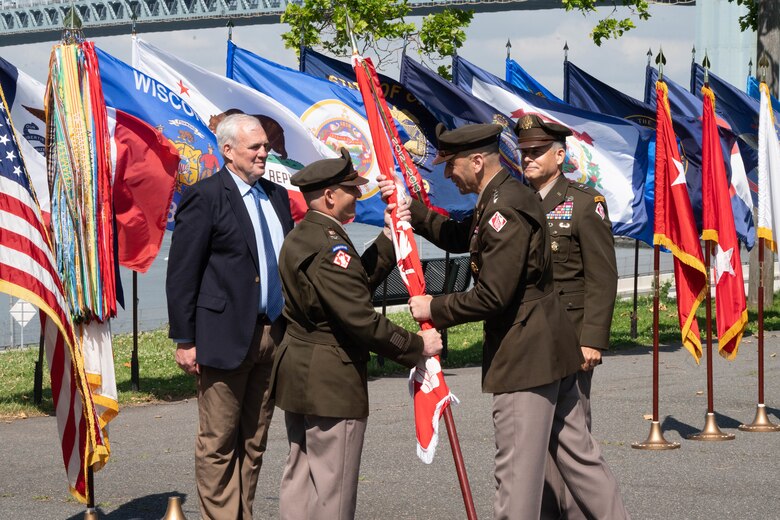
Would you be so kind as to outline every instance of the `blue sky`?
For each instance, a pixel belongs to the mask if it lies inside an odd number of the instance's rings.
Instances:
[[[634,97],[642,97],[647,49],[652,48],[655,54],[661,44],[668,61],[665,71],[669,77],[681,83],[688,82],[691,51],[695,38],[695,7],[651,5],[652,18],[615,41],[608,41],[598,48],[588,35],[598,18],[560,9],[477,14],[467,32],[467,41],[459,54],[503,78],[504,72],[505,45],[508,37],[512,43],[512,57],[558,96],[562,91],[563,43],[568,42],[570,60],[593,75]],[[227,30],[223,28],[161,33],[145,33],[143,25],[138,25],[138,35],[153,44],[218,73],[224,73]],[[293,51],[284,48],[280,35],[288,29],[285,24],[244,26],[234,28],[234,41],[240,46],[287,66],[296,67],[297,61]],[[55,42],[1,47],[0,55],[40,81],[45,81],[50,49]],[[119,36],[94,38],[97,45],[122,60],[130,62],[130,34]],[[391,67],[384,72],[397,77],[397,71]],[[609,11],[600,8],[600,16]],[[412,21],[419,22],[419,18],[411,17]]]

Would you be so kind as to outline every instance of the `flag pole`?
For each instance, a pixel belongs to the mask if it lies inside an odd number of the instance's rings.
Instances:
[[[765,267],[764,250],[764,238],[759,238],[758,245],[759,282],[758,287],[758,344],[757,348],[758,368],[758,402],[755,417],[752,423],[748,424],[742,424],[737,428],[741,431],[750,432],[776,432],[780,431],[780,426],[771,422],[767,414],[764,399],[764,276],[763,272]]]
[[[93,486],[94,488],[94,475],[92,466],[88,466],[87,471],[87,491],[88,495],[87,508],[84,515],[84,520],[98,520],[99,517],[95,508]]]
[[[638,239],[635,240],[634,257],[634,269],[633,292],[633,311],[631,315],[630,334],[631,339],[636,339],[638,335],[638,280],[639,258],[639,249],[640,247]]]
[[[739,425],[739,430],[747,432],[780,432],[780,426],[771,422],[767,414],[764,398],[764,302],[765,272],[765,239],[761,236],[758,241],[758,255],[759,277],[757,292],[758,300],[757,310],[758,314],[758,344],[757,348],[758,368],[758,402],[755,417],[752,423]],[[757,65],[761,72],[761,82],[765,84],[767,67],[770,65],[765,53],[759,60]],[[772,271],[774,271],[774,266],[772,262]]]
[[[660,289],[659,285],[660,277],[660,245],[654,245],[654,277],[653,316],[653,363],[652,386],[652,419],[650,432],[647,439],[643,442],[637,442],[632,444],[632,448],[646,450],[666,450],[675,449],[680,447],[680,443],[667,441],[664,437],[659,420],[659,311]]]
[[[476,511],[460,446],[450,406],[448,402],[443,408],[442,414],[444,419],[453,456],[456,471],[466,511],[467,520],[477,520]],[[349,14],[345,11],[346,26],[353,48],[353,57],[358,55],[357,44]],[[393,122],[388,120],[385,110],[380,108],[378,112],[382,123],[388,135],[386,138],[390,139],[389,134]],[[373,81],[369,81],[370,93],[377,107],[381,107],[381,93],[376,91]],[[363,59],[358,59],[359,63],[367,77],[371,77],[369,67]],[[432,322],[428,321],[420,324],[422,329],[434,328]]]
[[[42,391],[43,369],[43,363],[45,344],[45,334],[43,323],[42,322],[40,330],[38,359],[35,363],[34,376],[34,404],[40,405],[42,401]]]
[[[712,310],[711,277],[710,271],[711,267],[711,257],[713,242],[709,240],[705,240],[705,250],[706,290],[705,302],[706,308],[706,372],[707,394],[708,402],[704,428],[699,432],[691,434],[686,437],[690,440],[705,441],[719,441],[734,440],[736,435],[722,432],[718,427],[714,411],[713,367],[712,338]]]
[[[643,442],[632,443],[632,448],[646,450],[665,450],[676,449],[680,447],[680,443],[667,441],[664,437],[659,418],[659,338],[660,270],[660,246],[655,243],[653,262],[653,285],[654,289],[653,296],[653,363],[652,386],[652,418],[650,431],[647,439]],[[663,67],[666,61],[661,48],[655,60],[659,71],[658,81],[663,81]]]
[[[139,391],[140,387],[138,348],[138,304],[139,300],[137,295],[138,287],[138,276],[136,271],[132,271],[132,287],[133,309],[132,319],[133,321],[133,345],[131,357],[131,387],[132,391]]]
[[[630,335],[631,339],[636,339],[638,336],[638,287],[639,265],[639,257],[640,241],[635,238],[634,251],[634,268],[633,291],[633,308],[630,319]],[[651,66],[651,60],[653,54],[651,48],[649,48],[647,54],[647,66]]]

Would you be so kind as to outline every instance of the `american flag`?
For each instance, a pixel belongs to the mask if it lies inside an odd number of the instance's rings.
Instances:
[[[33,303],[40,309],[42,328],[45,332],[45,346],[51,374],[51,385],[65,467],[71,493],[80,501],[86,502],[91,491],[87,488],[87,468],[93,464],[99,467],[107,456],[91,393],[87,384],[81,355],[72,356],[76,344],[73,326],[52,252],[52,248],[31,183],[22,159],[4,95],[0,89],[0,204],[0,291]]]

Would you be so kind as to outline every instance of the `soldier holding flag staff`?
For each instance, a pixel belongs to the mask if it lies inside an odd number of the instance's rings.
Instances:
[[[416,231],[441,248],[454,252],[469,251],[475,283],[469,291],[434,297],[421,295],[410,299],[410,310],[417,321],[432,320],[436,327],[443,328],[466,322],[484,320],[483,367],[482,390],[493,394],[493,417],[496,442],[494,519],[538,519],[541,507],[548,450],[578,503],[590,518],[621,520],[628,517],[615,480],[589,431],[576,383],[576,373],[584,362],[575,332],[554,290],[552,257],[546,218],[533,191],[510,176],[500,163],[498,139],[502,126],[478,124],[447,131],[441,124],[437,129],[439,162],[446,162],[445,176],[453,181],[462,193],[479,194],[474,216],[459,222],[437,214],[417,201],[411,201],[410,220]],[[392,189],[392,182],[380,182],[385,197]]]
[[[299,187],[309,208],[304,218],[285,240],[280,256],[280,269],[285,299],[284,315],[289,324],[275,360],[272,381],[277,406],[284,410],[290,449],[280,488],[280,519],[287,520],[322,518],[337,520],[354,518],[356,506],[358,475],[368,413],[367,366],[370,350],[410,368],[415,366],[423,357],[437,355],[442,349],[441,337],[435,329],[412,333],[394,324],[373,309],[371,294],[396,264],[389,229],[385,229],[363,255],[359,256],[342,225],[354,218],[356,201],[360,194],[359,186],[368,182],[356,173],[348,151],[342,147],[342,158],[316,161],[292,176],[291,183]]]

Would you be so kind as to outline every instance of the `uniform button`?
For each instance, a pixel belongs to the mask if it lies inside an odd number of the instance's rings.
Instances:
[[[567,308],[571,308],[573,305],[570,301],[567,305]]]
[[[557,235],[558,233],[558,231],[557,230],[553,230],[552,233],[553,235]]]
[[[257,276],[255,278],[255,283],[259,283],[260,282],[260,278],[261,277]]]
[[[563,295],[564,294],[564,290],[562,289],[561,289],[558,291],[559,295]]]

